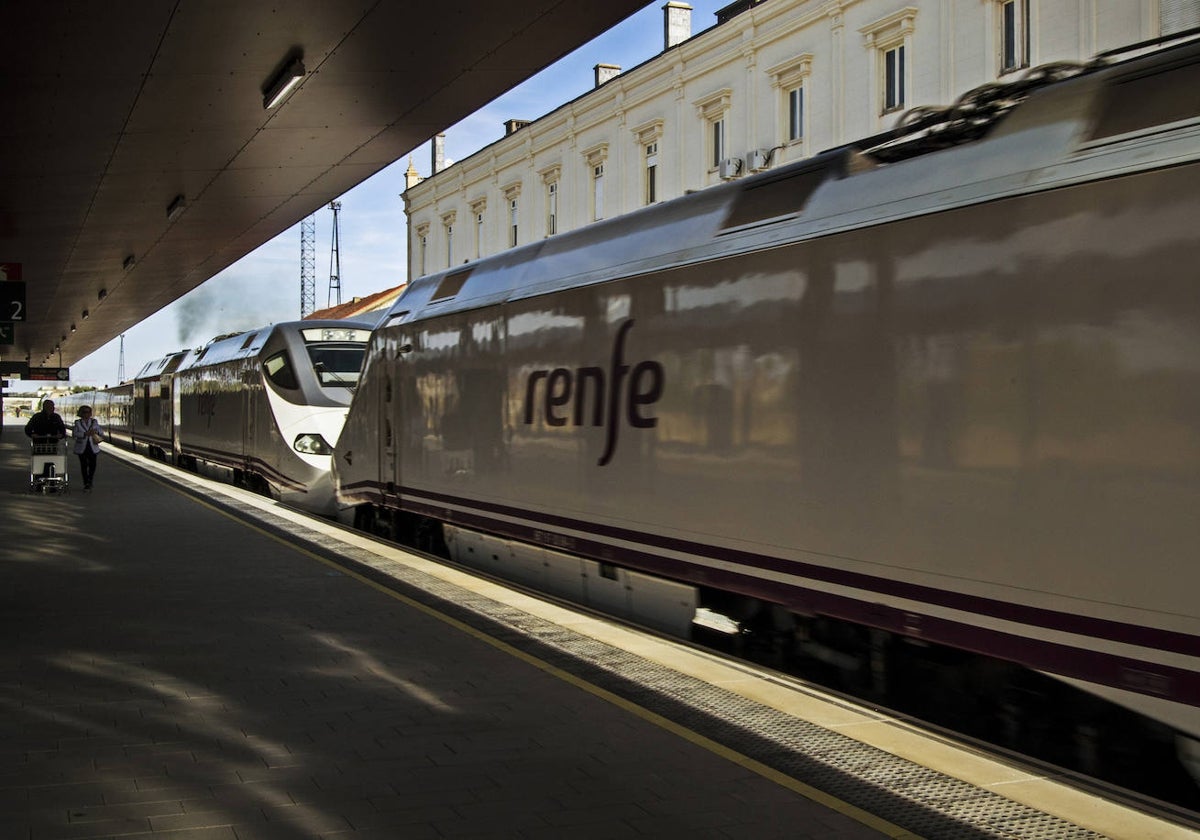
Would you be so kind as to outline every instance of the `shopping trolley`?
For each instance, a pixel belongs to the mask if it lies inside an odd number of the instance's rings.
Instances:
[[[31,440],[30,471],[30,492],[53,493],[67,492],[69,488],[68,482],[66,440],[55,436],[34,436]]]

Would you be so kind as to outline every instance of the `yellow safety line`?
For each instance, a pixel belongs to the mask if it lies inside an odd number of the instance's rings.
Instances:
[[[229,518],[252,530],[328,567],[332,568],[503,652],[633,714],[638,717],[796,793],[857,821],[895,840],[923,840],[920,836],[817,789],[632,702],[493,637],[463,622],[387,587],[353,570],[326,558],[189,493],[185,493],[172,483],[150,476],[155,480],[209,509]]]

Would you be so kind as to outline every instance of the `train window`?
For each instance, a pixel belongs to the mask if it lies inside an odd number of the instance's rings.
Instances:
[[[1089,140],[1096,140],[1153,128],[1200,117],[1200,63],[1194,62],[1152,73],[1118,79],[1103,92],[1098,119]]]
[[[442,279],[433,294],[430,300],[432,302],[452,298],[457,295],[472,272],[471,270],[467,270],[448,275]]]
[[[308,352],[320,384],[326,386],[354,387],[357,383],[365,351],[365,345],[309,345]]]
[[[402,321],[411,313],[407,310],[392,314],[379,326],[386,329],[402,322]]]
[[[286,352],[280,352],[263,361],[263,366],[268,378],[272,383],[281,388],[291,390],[297,389],[299,386],[294,369]]]
[[[777,177],[750,183],[739,192],[722,227],[727,230],[797,215],[802,211],[812,193],[829,176],[829,170],[825,166],[793,172],[786,172]]]

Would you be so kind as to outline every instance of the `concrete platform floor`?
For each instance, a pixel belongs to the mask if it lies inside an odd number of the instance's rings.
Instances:
[[[328,565],[132,467],[105,447],[93,491],[43,497],[27,492],[26,439],[10,424],[0,438],[0,838],[11,840],[150,837],[183,840],[278,840],[282,838],[771,838],[870,838],[880,832],[760,775]]]
[[[11,425],[0,439],[0,840],[154,837],[194,839],[375,838],[881,838],[1192,838],[1190,830],[1096,794],[1053,772],[991,755],[792,680],[615,623],[366,538],[255,495],[105,447],[92,491],[45,497],[28,493],[27,442]]]

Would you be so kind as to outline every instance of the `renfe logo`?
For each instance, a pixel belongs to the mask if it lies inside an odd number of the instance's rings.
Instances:
[[[641,361],[631,368],[623,362],[626,337],[636,321],[629,319],[621,325],[615,338],[609,371],[596,367],[581,367],[574,371],[564,368],[533,371],[528,377],[524,406],[524,424],[534,423],[535,411],[539,406],[546,425],[557,427],[565,426],[570,418],[575,426],[583,425],[589,405],[591,426],[606,426],[606,444],[597,465],[604,466],[612,459],[617,443],[620,407],[624,383],[625,417],[630,426],[636,428],[655,428],[658,418],[644,416],[643,408],[654,404],[662,397],[664,382],[664,368],[658,361]],[[569,419],[566,411],[558,411],[572,405]],[[544,381],[539,399],[539,383]]]

